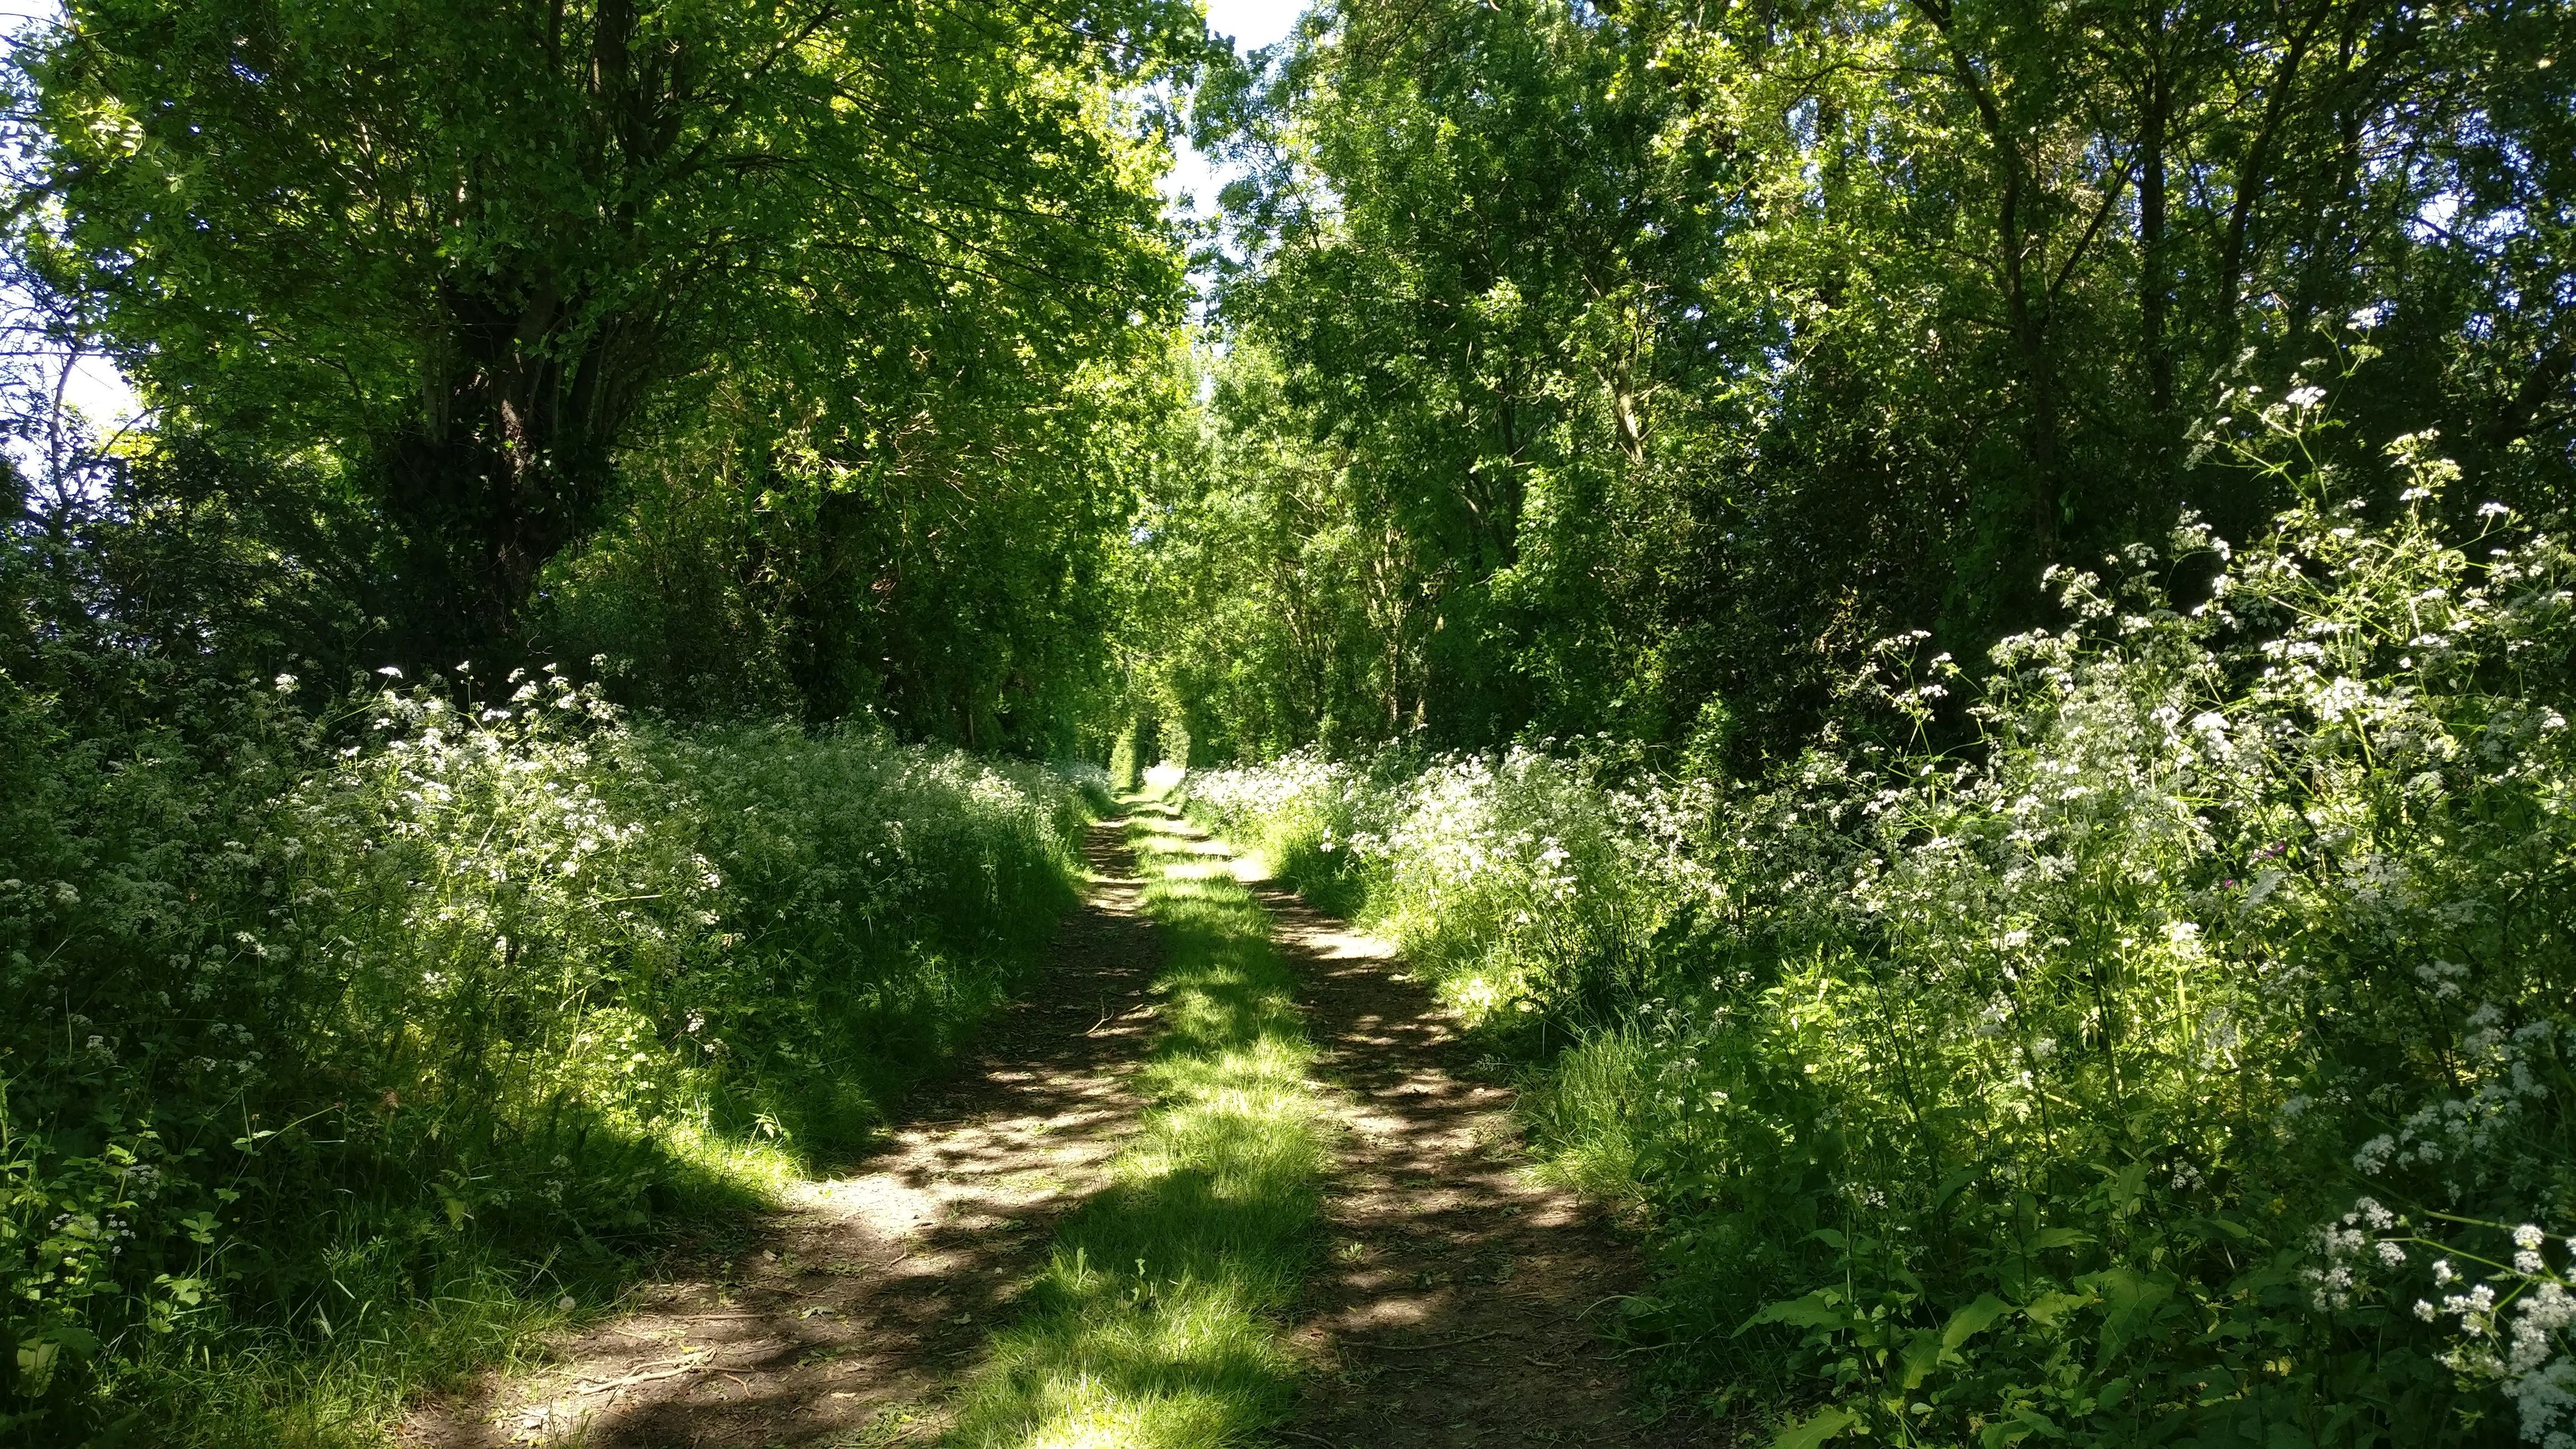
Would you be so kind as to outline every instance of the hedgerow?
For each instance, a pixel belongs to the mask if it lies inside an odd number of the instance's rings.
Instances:
[[[785,1172],[855,1145],[893,1093],[942,1057],[1000,995],[1072,895],[1081,798],[1057,775],[845,729],[813,734],[784,724],[682,729],[632,719],[549,671],[479,691],[468,674],[434,688],[382,687],[306,708],[300,681],[157,692],[155,723],[108,730],[51,697],[0,681],[0,1182],[0,1428],[43,1437],[155,1412],[166,1438],[219,1430],[245,1442],[324,1437],[380,1416],[423,1379],[494,1355],[614,1277],[621,1254],[763,1198]]]
[[[2300,500],[2242,552],[2187,519],[2170,544],[2052,577],[2065,626],[2005,639],[1976,676],[1900,637],[1847,696],[1847,723],[1755,782],[1662,776],[1602,743],[1336,764],[1312,755],[1193,779],[1195,808],[1290,868],[1357,898],[1490,1034],[1553,1057],[1531,1077],[1526,1110],[1565,1174],[1637,1207],[1661,1265],[1657,1287],[1627,1304],[1629,1330],[1662,1343],[1676,1379],[1780,1424],[1783,1446],[1849,1435],[1907,1443],[2576,1444],[2569,1259],[2576,1251],[2576,871],[2576,753],[2565,714],[2576,647],[2576,557],[2556,525],[2488,505],[2463,532],[2438,522],[2455,471],[2424,435],[2397,439],[2384,477],[2320,463],[2321,389],[2242,396],[2214,437]]]

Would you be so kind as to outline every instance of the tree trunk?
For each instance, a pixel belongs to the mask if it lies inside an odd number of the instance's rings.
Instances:
[[[2166,243],[2168,192],[2166,158],[2172,103],[2167,34],[2168,18],[2163,0],[2155,0],[2149,12],[2148,71],[2143,95],[2139,145],[2141,275],[2139,283],[2141,346],[2147,375],[2150,407],[2159,450],[2170,447],[2170,424],[2175,408],[2174,362],[2166,334],[2172,287]]]

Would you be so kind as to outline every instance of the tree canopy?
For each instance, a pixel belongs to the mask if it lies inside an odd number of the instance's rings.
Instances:
[[[1707,726],[1757,752],[1797,738],[1871,640],[1922,620],[1959,656],[2052,615],[2044,570],[2091,563],[2193,511],[2242,539],[2286,500],[2198,441],[2226,386],[2331,384],[2360,438],[2437,430],[2482,497],[2553,508],[2566,496],[2576,404],[2569,165],[2576,139],[2558,4],[1897,5],[1322,5],[1224,109],[1251,176],[1231,216],[1247,261],[1224,280],[1221,313],[1246,384],[1218,388],[1216,414],[1245,463],[1216,472],[1220,494],[1268,497],[1261,520],[1322,509],[1345,526],[1297,529],[1374,581],[1337,606],[1365,639],[1297,624],[1284,604],[1242,621],[1238,657],[1277,657],[1260,678],[1180,691],[1206,716],[1195,735],[1271,746],[1319,727],[1385,738],[1419,725],[1452,744],[1601,729],[1676,746]],[[2339,384],[2354,314],[2387,360]]]
[[[38,174],[21,211],[33,253],[55,286],[75,296],[170,431],[313,466],[382,517],[377,583],[398,659],[437,664],[517,636],[545,569],[615,517],[621,459],[691,450],[702,465],[729,457],[830,495],[971,490],[966,474],[1045,459],[1075,474],[1083,375],[1154,349],[1143,323],[1174,315],[1179,265],[1152,186],[1164,156],[1136,94],[1191,63],[1202,40],[1195,14],[1167,5],[890,7],[881,5],[138,3],[77,4],[25,62]]]

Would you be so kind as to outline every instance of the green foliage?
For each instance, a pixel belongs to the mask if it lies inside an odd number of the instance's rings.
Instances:
[[[312,460],[382,512],[386,606],[401,663],[440,666],[509,638],[547,563],[613,519],[624,452],[690,435],[728,408],[750,421],[725,435],[827,477],[922,480],[997,444],[1033,444],[1053,426],[1051,400],[1091,363],[1125,357],[1173,307],[1180,279],[1153,188],[1155,120],[1119,97],[1187,73],[1204,39],[1195,14],[1154,0],[1054,13],[1008,7],[715,7],[608,0],[563,6],[107,1],[69,5],[61,25],[31,37],[13,88],[30,109],[31,199],[11,212],[44,276],[76,298],[153,403],[274,457]]]
[[[1684,1380],[1763,1413],[1824,1399],[1780,1443],[1865,1435],[1907,1443],[2547,1443],[2570,1430],[2566,1236],[2576,1224],[2576,957],[2570,957],[2568,660],[2576,655],[2575,562],[2556,533],[2494,506],[2442,523],[2457,471],[2420,435],[2397,440],[2384,470],[2341,465],[2314,386],[2280,403],[2241,393],[2210,439],[2296,500],[2258,545],[2235,553],[2201,526],[2056,581],[2068,627],[2004,640],[1981,681],[1901,635],[1846,695],[1854,731],[1827,731],[1759,786],[1624,770],[1615,754],[1518,752],[1370,771],[1305,762],[1195,781],[1193,797],[1232,828],[1335,847],[1377,911],[1491,1030],[1596,1023],[1533,1087],[1530,1115],[1572,1178],[1642,1205],[1662,1280],[1636,1307]],[[1972,743],[1938,752],[1924,741],[1962,703]],[[2210,578],[2202,606],[2172,604],[2174,579]]]
[[[1318,740],[1352,748],[1421,732],[1443,749],[1606,730],[1676,756],[1692,750],[1711,702],[1732,720],[1719,753],[1739,775],[1796,753],[1880,635],[1921,624],[1963,659],[2020,628],[2063,623],[2042,572],[2157,538],[2184,507],[2241,539],[2291,500],[2266,477],[2191,447],[2221,388],[2307,366],[2355,311],[2372,310],[2393,363],[2355,382],[2338,404],[2374,439],[2437,427],[2481,499],[2541,512],[2566,500],[2576,337],[2570,329],[2572,96],[2563,2],[2434,9],[2411,0],[2333,0],[2301,5],[2036,3],[1765,6],[1510,0],[1442,7],[1344,0],[1321,6],[1235,90],[1203,98],[1202,133],[1249,166],[1226,217],[1239,258],[1220,290],[1228,345],[1204,487],[1170,514],[1174,569],[1221,581],[1168,615],[1169,670],[1230,724],[1247,761]]]
[[[407,1376],[453,1370],[434,1342],[488,1356],[533,1317],[490,1294],[613,1277],[614,1254],[714,1209],[757,1202],[780,1171],[857,1144],[890,1096],[945,1055],[1006,988],[1070,897],[1079,797],[1048,773],[900,746],[878,734],[750,725],[681,730],[631,720],[555,675],[513,676],[496,687],[374,692],[308,715],[291,676],[258,691],[201,684],[158,723],[111,732],[11,680],[0,700],[9,781],[0,883],[0,1273],[12,1359],[0,1363],[0,1410],[22,1434],[64,1433],[153,1401],[184,1411],[172,1435],[283,1425],[256,1366],[346,1361],[383,1413]],[[190,1405],[196,1364],[233,1388]]]
[[[1120,732],[1113,742],[1105,771],[1108,788],[1114,792],[1123,793],[1135,790],[1139,783],[1139,767],[1136,735],[1132,727]]]
[[[1042,757],[1101,756],[1124,693],[1112,646],[1123,600],[1119,538],[1135,501],[1168,466],[1164,435],[1190,422],[1176,359],[1156,353],[1152,335],[1135,338],[1133,365],[1096,361],[1061,376],[1003,378],[975,395],[953,389],[935,415],[908,420],[901,448],[883,458],[852,454],[841,417],[784,428],[733,400],[709,412],[703,436],[629,464],[624,517],[549,570],[526,623],[532,639],[568,658],[599,656],[613,697],[709,716],[788,711],[819,721],[864,715],[909,737]]]

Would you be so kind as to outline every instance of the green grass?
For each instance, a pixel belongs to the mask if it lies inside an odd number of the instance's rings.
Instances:
[[[670,1124],[649,1144],[666,1179],[650,1221],[617,1241],[528,1229],[503,1239],[453,1233],[424,1235],[418,1217],[380,1202],[351,1201],[340,1214],[269,1250],[269,1256],[310,1262],[324,1286],[304,1300],[297,1330],[246,1322],[218,1340],[156,1341],[117,1365],[103,1396],[128,1406],[103,1435],[60,1442],[186,1444],[198,1449],[355,1449],[387,1443],[387,1428],[424,1396],[466,1388],[480,1373],[509,1373],[543,1360],[546,1336],[591,1318],[618,1301],[660,1249],[687,1242],[695,1252],[752,1242],[757,1216],[776,1209],[808,1168],[795,1152],[774,1141],[748,1140],[686,1124]]]
[[[1540,1173],[1597,1201],[1632,1203],[1639,1201],[1645,1129],[1636,1106],[1650,1096],[1654,1064],[1635,1027],[1625,1025],[1592,1035],[1545,1064],[1521,1072],[1518,1111],[1541,1154]]]
[[[468,1247],[435,1264],[425,1299],[413,1301],[410,1283],[387,1283],[381,1273],[351,1273],[338,1307],[346,1326],[321,1341],[272,1329],[246,1329],[225,1343],[221,1354],[156,1354],[133,1363],[130,1399],[144,1402],[93,1443],[189,1443],[207,1449],[331,1449],[384,1443],[384,1429],[419,1394],[463,1387],[478,1370],[515,1368],[535,1361],[544,1336],[580,1315],[561,1304],[572,1292],[606,1298],[620,1285],[619,1265],[600,1259],[535,1268],[488,1249]],[[362,1258],[380,1238],[350,1244]]]
[[[1021,1324],[1003,1334],[965,1389],[951,1444],[979,1449],[1201,1448],[1248,1441],[1284,1415],[1297,1372],[1279,1340],[1283,1315],[1311,1259],[1326,1149],[1319,1101],[1308,1075],[1313,1053],[1291,1000],[1292,975],[1270,942],[1266,912],[1217,858],[1173,831],[1169,813],[1140,803],[1131,832],[1147,867],[1146,910],[1162,930],[1168,955],[1155,987],[1164,1031],[1143,1076],[1153,1103],[1134,1142],[1113,1163],[1113,1184],[1066,1222]]]

